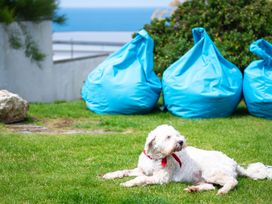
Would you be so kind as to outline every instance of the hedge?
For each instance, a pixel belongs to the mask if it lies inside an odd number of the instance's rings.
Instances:
[[[239,67],[243,71],[246,66],[256,58],[249,51],[249,45],[254,41],[258,39],[263,38],[272,43],[272,1],[268,0],[190,0],[180,5],[170,17],[163,19],[154,19],[150,24],[146,24],[144,27],[150,34],[153,38],[155,42],[154,58],[155,64],[155,72],[160,76],[167,67],[178,59],[184,54],[193,46],[193,40],[191,32],[192,28],[197,27],[204,27],[207,31],[224,57]]]

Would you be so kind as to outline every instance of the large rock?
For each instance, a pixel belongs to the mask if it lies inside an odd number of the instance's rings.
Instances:
[[[10,92],[6,90],[0,90],[0,121],[6,123],[12,123],[21,121],[25,119],[27,115],[28,107],[28,102],[20,97],[16,94]]]

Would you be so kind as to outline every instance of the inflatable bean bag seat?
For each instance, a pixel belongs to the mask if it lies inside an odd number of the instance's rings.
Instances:
[[[243,88],[245,101],[249,112],[253,115],[259,117],[267,118],[268,119],[272,119],[272,44],[262,39],[260,39],[250,45],[250,51],[260,57],[262,59],[254,61],[245,69],[244,74],[244,83]]]
[[[166,108],[175,115],[186,118],[205,118],[224,117],[232,114],[240,100],[242,88],[242,75],[238,68],[223,57],[210,38],[204,28],[194,28],[192,32],[195,44],[190,50],[177,61],[171,65],[164,73],[162,83],[163,87],[164,103]]]
[[[83,85],[81,93],[83,100],[87,103],[87,108],[94,112],[101,114],[141,114],[150,112],[155,106],[159,98],[161,90],[161,83],[159,79],[153,71],[153,50],[154,44],[152,39],[145,30],[141,30],[132,41],[127,43],[119,50],[112,54],[102,63],[89,74]]]

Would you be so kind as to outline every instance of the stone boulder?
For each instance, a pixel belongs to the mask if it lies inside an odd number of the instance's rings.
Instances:
[[[8,123],[12,123],[19,122],[25,119],[27,115],[28,107],[28,102],[20,97],[16,94],[10,92],[6,90],[0,90],[0,122]]]

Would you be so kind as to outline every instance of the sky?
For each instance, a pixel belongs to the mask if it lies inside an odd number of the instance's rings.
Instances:
[[[60,7],[165,7],[173,0],[60,0]]]

